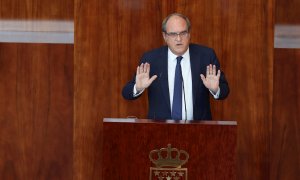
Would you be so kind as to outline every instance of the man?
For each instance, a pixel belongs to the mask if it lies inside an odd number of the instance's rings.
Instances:
[[[216,100],[225,99],[229,93],[229,88],[224,73],[220,71],[220,64],[213,50],[207,47],[193,44],[190,44],[190,31],[191,25],[189,19],[185,16],[178,13],[174,13],[165,18],[162,24],[162,31],[163,37],[167,45],[157,49],[155,49],[144,54],[138,67],[135,76],[123,89],[122,94],[125,99],[132,100],[138,98],[147,87],[149,104],[148,118],[152,119],[199,120],[212,120],[209,98],[210,93]]]

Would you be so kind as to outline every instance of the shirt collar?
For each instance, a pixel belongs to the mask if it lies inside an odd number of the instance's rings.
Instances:
[[[169,59],[174,60],[175,61],[178,56],[176,55],[168,48],[168,55]],[[183,59],[184,61],[184,59],[188,59],[189,55],[189,47],[186,52],[182,55]]]

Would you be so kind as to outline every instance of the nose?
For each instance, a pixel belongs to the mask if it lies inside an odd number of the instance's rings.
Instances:
[[[179,34],[178,33],[175,39],[177,41],[181,41],[182,39],[181,35]]]

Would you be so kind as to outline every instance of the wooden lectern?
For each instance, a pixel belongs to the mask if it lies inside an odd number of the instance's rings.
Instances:
[[[237,132],[237,123],[234,121],[182,121],[166,120],[162,121],[142,119],[119,119],[105,118],[103,124],[103,179],[108,179],[112,180],[119,179],[128,179],[132,180],[149,179],[149,169],[154,166],[149,159],[149,154],[151,150],[167,147],[168,143],[174,147],[189,153],[189,158],[187,163],[183,166],[188,169],[188,179],[193,180],[201,179],[210,180],[231,180],[236,179],[236,154]]]

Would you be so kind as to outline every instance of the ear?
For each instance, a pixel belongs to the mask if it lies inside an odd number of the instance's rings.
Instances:
[[[163,31],[162,33],[163,37],[165,42],[166,42],[166,38],[167,38],[165,33]]]
[[[189,41],[191,39],[191,35],[189,30],[188,37]]]

